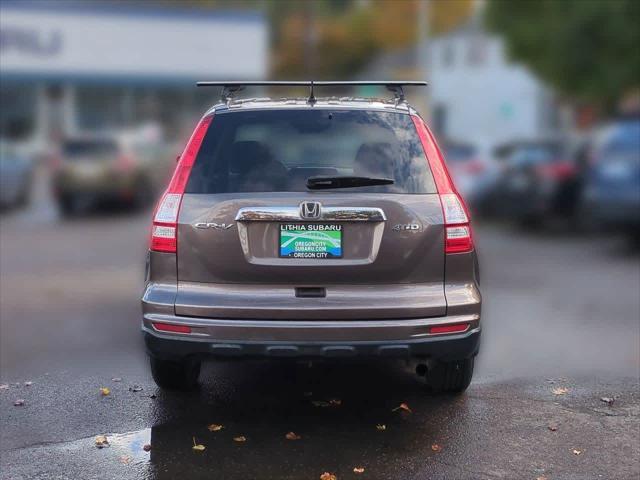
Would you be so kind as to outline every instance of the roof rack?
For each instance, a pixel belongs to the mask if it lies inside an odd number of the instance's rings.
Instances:
[[[220,99],[224,102],[229,102],[234,96],[238,92],[249,86],[305,86],[309,87],[309,96],[307,102],[311,104],[315,103],[314,87],[349,86],[384,86],[393,93],[397,103],[403,102],[405,99],[403,87],[408,86],[424,86],[429,85],[424,81],[315,81],[312,80],[308,81],[200,81],[195,84],[199,87],[206,86],[214,86],[223,87]]]

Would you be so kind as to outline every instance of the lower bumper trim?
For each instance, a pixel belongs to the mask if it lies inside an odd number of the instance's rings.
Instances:
[[[148,354],[155,357],[167,359],[177,359],[189,356],[208,357],[250,357],[337,358],[361,356],[372,357],[389,357],[404,358],[419,357],[443,360],[454,360],[472,357],[478,353],[480,341],[480,327],[461,334],[445,335],[405,341],[375,341],[328,343],[318,342],[301,342],[297,343],[264,341],[228,342],[194,341],[184,338],[164,338],[145,330],[145,342]]]

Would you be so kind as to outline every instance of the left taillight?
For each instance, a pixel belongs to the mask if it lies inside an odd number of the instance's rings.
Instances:
[[[462,198],[456,189],[435,139],[422,119],[414,114],[412,118],[423,147],[440,199],[443,211],[445,232],[445,254],[467,253],[473,251],[474,246],[469,214]]]
[[[177,253],[177,226],[178,216],[182,199],[190,173],[205,135],[214,115],[209,115],[201,120],[194,131],[181,156],[168,187],[158,203],[154,213],[150,244],[150,250],[169,253]]]

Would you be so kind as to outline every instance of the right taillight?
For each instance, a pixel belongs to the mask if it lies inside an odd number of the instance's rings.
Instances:
[[[166,191],[161,198],[154,213],[150,244],[150,249],[154,251],[172,253],[177,252],[177,223],[179,211],[184,191],[193,165],[207,130],[213,118],[213,114],[202,119],[193,133],[182,154]]]
[[[422,119],[416,115],[411,115],[423,147],[425,155],[429,164],[442,205],[445,228],[445,254],[467,253],[473,251],[474,247],[469,215],[461,196],[458,192],[449,173],[440,150],[432,134]]]

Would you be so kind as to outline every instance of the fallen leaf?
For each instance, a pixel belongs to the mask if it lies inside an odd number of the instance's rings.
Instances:
[[[579,455],[583,452],[582,451],[577,449],[573,449],[572,452],[575,455]]]
[[[440,445],[433,443],[431,446],[432,451],[437,452],[438,452],[442,451],[442,447]]]
[[[569,391],[569,389],[567,388],[562,387],[558,387],[551,390],[554,395],[566,395]]]
[[[289,440],[300,440],[301,438],[302,437],[293,432],[288,432],[285,436],[286,439]]]
[[[221,430],[224,428],[223,425],[215,424],[211,424],[207,426],[208,430],[212,432],[216,432]]]
[[[540,476],[535,479],[537,480],[548,480],[546,476]]]
[[[15,406],[24,406],[25,404],[25,400],[23,399],[16,399],[13,404]]]
[[[364,467],[354,467],[353,470],[354,473],[360,474],[364,473],[365,469]]]
[[[7,384],[1,384],[0,386],[0,390],[8,389],[9,387],[9,385]]]
[[[95,439],[95,444],[97,448],[102,448],[109,447],[109,443],[107,437],[104,435],[98,435]]]
[[[197,451],[204,451],[206,447],[204,445],[196,443],[195,437],[193,437],[193,443],[192,450]]]
[[[549,424],[548,427],[549,430],[554,432],[557,431],[558,427],[556,424]]]
[[[120,463],[124,464],[125,465],[129,464],[131,461],[131,457],[127,455],[121,455],[119,458]]]
[[[134,392],[138,392],[143,390],[143,388],[137,385],[133,385],[132,387],[129,387],[129,391]]]
[[[151,449],[152,448],[150,444],[144,444],[146,445],[142,445],[144,446],[142,447],[145,452],[149,452]]]
[[[328,472],[324,472],[320,477],[320,480],[337,480],[337,479],[336,475],[333,474]]]
[[[24,386],[32,386],[33,382],[31,381],[25,381],[24,384]]]
[[[110,389],[106,387],[101,387],[99,391],[102,396],[108,396],[110,393]]]
[[[241,442],[246,442],[246,440],[247,440],[245,436],[238,436],[233,438],[233,440],[236,442],[243,443]]]
[[[384,424],[377,424],[376,427],[377,430],[380,431],[385,431],[386,429],[386,425]]]
[[[616,398],[608,397],[601,397],[600,400],[605,403],[607,403],[608,406],[610,406],[614,403],[615,399]]]
[[[123,379],[119,377],[115,377],[111,379],[114,382],[121,382],[122,380]]]
[[[405,403],[401,403],[400,405],[392,410],[394,412],[399,410],[404,411],[410,413],[412,413],[412,411],[409,406]]]

